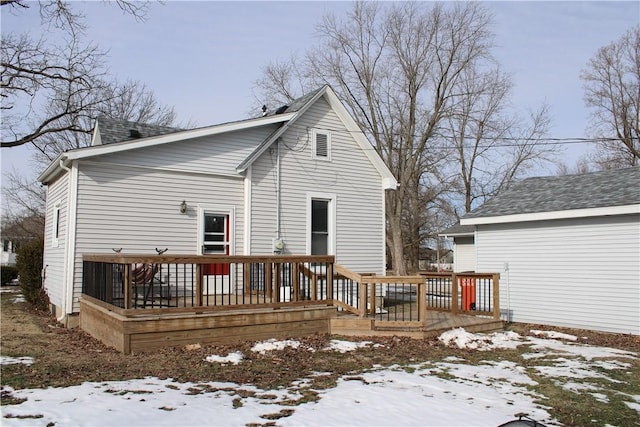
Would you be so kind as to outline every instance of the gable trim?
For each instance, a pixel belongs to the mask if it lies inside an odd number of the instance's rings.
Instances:
[[[286,130],[314,104],[316,100],[323,96],[329,86],[325,86],[303,106],[296,112],[292,114],[291,119],[285,123],[253,151],[245,160],[240,163],[236,169],[238,173],[242,173],[272,145]]]
[[[461,218],[460,225],[479,225],[536,221],[581,218],[603,216],[634,214],[640,214],[640,204],[634,204],[632,205],[606,207],[568,210],[548,212],[507,215],[486,217],[472,218],[465,219]]]

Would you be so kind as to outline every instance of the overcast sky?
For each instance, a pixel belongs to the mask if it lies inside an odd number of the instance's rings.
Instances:
[[[331,11],[340,16],[352,8],[349,2],[261,2],[167,1],[162,5],[153,5],[145,23],[139,23],[116,8],[100,2],[75,3],[74,7],[84,10],[88,19],[89,35],[101,48],[109,50],[109,64],[112,73],[122,79],[131,78],[146,83],[162,103],[174,106],[180,123],[191,121],[201,126],[246,118],[250,110],[261,103],[253,95],[253,82],[261,76],[261,68],[270,61],[287,58],[293,52],[301,53],[317,42],[314,26],[325,12]],[[583,105],[580,71],[599,48],[619,38],[628,29],[640,23],[640,1],[622,2],[486,2],[494,16],[496,41],[495,54],[505,70],[513,74],[515,85],[513,105],[522,111],[539,107],[544,101],[550,105],[553,119],[551,138],[584,138],[588,114]],[[42,30],[36,6],[16,14],[8,13],[4,5],[1,10],[2,33],[19,30],[34,32]],[[22,148],[1,149],[3,173],[13,165],[23,169],[28,167],[29,149]],[[587,147],[580,145],[567,145],[566,159],[569,163]]]

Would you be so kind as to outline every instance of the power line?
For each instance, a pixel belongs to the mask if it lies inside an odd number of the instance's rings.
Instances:
[[[613,138],[601,137],[597,138],[575,137],[567,137],[563,138],[555,137],[519,138],[515,137],[496,137],[494,138],[486,138],[484,144],[482,138],[476,146],[479,148],[502,148],[519,147],[523,145],[518,143],[524,141],[534,142],[539,145],[544,146],[555,146],[579,144],[584,144],[614,142],[619,141],[619,138]],[[453,135],[447,135],[437,134],[432,137],[436,144],[428,145],[428,148],[437,149],[449,149],[455,146],[452,144],[442,144],[446,141],[457,140],[460,138]],[[365,132],[361,130],[335,129],[319,127],[320,130],[341,134],[361,134],[368,137],[373,132]],[[469,141],[475,141],[475,137],[469,136],[462,139]],[[398,133],[391,133],[391,135],[404,137],[405,135]],[[413,138],[419,138],[419,135],[412,135]],[[630,138],[633,140],[640,140],[640,138]],[[373,144],[371,149],[376,150]],[[381,132],[377,135],[384,135]]]

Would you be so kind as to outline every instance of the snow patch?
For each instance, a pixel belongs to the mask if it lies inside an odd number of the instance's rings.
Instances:
[[[295,340],[283,340],[269,339],[269,340],[258,343],[254,345],[251,349],[251,351],[261,353],[259,354],[264,354],[269,351],[282,350],[287,347],[290,347],[296,349],[300,346],[300,342]]]
[[[229,364],[237,365],[243,360],[244,356],[241,352],[233,352],[225,356],[212,355],[205,357],[205,361],[214,363]]]

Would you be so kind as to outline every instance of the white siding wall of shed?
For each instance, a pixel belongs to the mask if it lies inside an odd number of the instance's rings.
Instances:
[[[65,254],[68,243],[67,240],[68,202],[69,186],[69,173],[66,173],[54,182],[49,184],[47,193],[46,208],[46,223],[44,235],[44,242],[43,265],[46,274],[44,282],[44,286],[52,304],[61,307],[64,305],[65,290]],[[59,221],[59,235],[57,247],[52,246],[55,222],[54,213],[58,205],[60,210]]]
[[[324,99],[320,99],[297,121],[284,133],[279,142],[281,165],[281,236],[285,241],[287,254],[307,254],[307,194],[312,192],[336,195],[336,261],[355,271],[385,273],[384,196],[380,175],[350,135],[339,118]],[[272,238],[276,237],[276,170],[277,152],[275,148],[266,151],[252,166],[252,226],[251,254],[272,253]],[[312,129],[331,131],[331,161],[312,159]]]
[[[478,272],[501,272],[501,307],[504,311],[511,310],[511,321],[544,324],[625,333],[640,334],[640,215],[622,215],[605,217],[559,220],[497,225],[479,225],[476,237]]]
[[[476,251],[473,237],[456,237],[454,240],[454,272],[476,271]]]
[[[243,225],[244,223],[243,178],[223,177],[199,173],[181,173],[126,166],[113,166],[105,167],[93,162],[80,163],[78,192],[77,241],[74,288],[74,311],[79,311],[78,300],[82,285],[82,253],[112,253],[112,249],[122,248],[123,254],[156,254],[155,248],[168,248],[167,254],[196,254],[198,249],[197,204],[212,206],[235,206],[235,243],[236,253],[243,253]],[[184,199],[189,207],[186,214],[179,213],[179,205]]]

